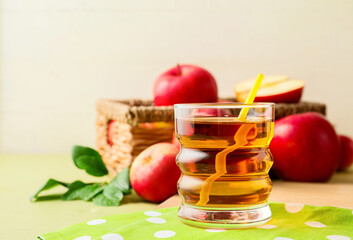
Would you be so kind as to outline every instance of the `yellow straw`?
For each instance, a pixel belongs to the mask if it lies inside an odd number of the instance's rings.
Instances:
[[[254,85],[251,90],[245,102],[245,104],[252,104],[260,87],[264,77],[263,74],[259,73],[256,80]],[[241,121],[245,121],[247,114],[248,114],[249,108],[247,107],[248,108],[243,108],[240,113],[238,117],[238,120]]]
[[[226,148],[217,154],[215,158],[215,168],[216,172],[207,178],[203,184],[200,191],[200,196],[199,200],[196,205],[199,206],[203,206],[208,203],[209,199],[209,195],[211,190],[212,184],[220,177],[227,173],[226,164],[226,159],[227,155],[240,147],[246,145],[248,142],[246,137],[248,133],[253,127],[253,125],[245,124],[238,129],[234,137],[235,144]],[[250,92],[248,97],[245,103],[248,104],[252,104],[263,80],[264,76],[260,73],[257,77],[256,81],[253,87]],[[249,110],[249,107],[243,107],[239,115],[238,120],[245,121],[247,114]]]

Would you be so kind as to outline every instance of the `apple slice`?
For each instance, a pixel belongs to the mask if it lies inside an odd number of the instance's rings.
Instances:
[[[258,92],[254,101],[257,102],[263,102],[286,103],[294,103],[299,102],[300,98],[301,98],[305,83],[303,80],[292,79],[288,80],[273,82],[271,84],[267,83],[267,84],[261,86]],[[249,92],[239,94],[238,95],[236,89],[237,99],[240,102],[245,102],[247,96]]]
[[[256,80],[255,78],[251,79],[250,79],[242,81],[236,84],[234,88],[235,93],[238,101],[241,102],[245,102],[246,99]],[[280,83],[281,82],[286,81],[290,78],[284,75],[268,75],[270,76],[265,76],[261,85],[261,87],[264,87]]]
[[[282,82],[272,85],[261,88],[260,89],[255,99],[255,102],[263,102],[286,103],[296,103],[300,101],[305,84],[306,83],[302,80],[290,80]]]

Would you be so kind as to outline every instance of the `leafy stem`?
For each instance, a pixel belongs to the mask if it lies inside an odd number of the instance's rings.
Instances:
[[[65,201],[80,199],[86,201],[93,201],[94,204],[102,206],[118,206],[123,198],[123,195],[130,194],[131,185],[129,179],[129,168],[127,167],[117,175],[114,179],[109,182],[108,171],[99,153],[95,150],[87,147],[79,146],[74,146],[72,150],[72,158],[75,165],[78,168],[86,171],[86,173],[96,177],[103,177],[108,180],[107,182],[91,183],[85,183],[78,180],[71,183],[62,182],[51,178],[41,187],[35,193],[31,198],[31,201],[39,201],[39,199],[54,199],[58,197]],[[66,192],[60,195],[38,196],[44,191],[57,187],[58,186],[62,186],[68,189]]]

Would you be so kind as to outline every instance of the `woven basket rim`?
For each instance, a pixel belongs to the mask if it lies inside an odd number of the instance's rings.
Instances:
[[[115,99],[98,99],[96,106],[97,112],[107,117],[112,120],[116,120],[122,122],[128,123],[134,126],[139,123],[150,122],[170,122],[174,121],[174,106],[154,106],[152,100],[140,99],[121,99],[123,100]],[[279,103],[275,104],[275,110],[282,116],[281,112],[291,112],[295,113],[304,112],[310,110],[314,111],[319,111],[325,115],[326,111],[326,105],[322,103],[316,102],[311,102],[304,101],[297,103]],[[220,100],[229,100],[235,102],[235,98],[223,98]]]

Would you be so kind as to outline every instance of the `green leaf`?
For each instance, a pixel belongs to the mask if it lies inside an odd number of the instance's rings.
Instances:
[[[110,184],[113,184],[114,186],[122,191],[122,193],[127,194],[131,193],[130,192],[130,188],[129,172],[129,168],[127,167],[122,171],[114,178]]]
[[[106,197],[112,200],[120,202],[123,198],[123,194],[121,190],[114,186],[114,185],[110,183],[104,190],[103,193]]]
[[[117,175],[105,188],[103,192],[104,198],[103,197],[98,195],[99,202],[96,204],[106,204],[110,207],[112,203],[115,206],[119,205],[121,200],[123,199],[123,193],[128,193],[130,192],[129,173],[129,169],[125,168],[122,172]],[[95,199],[94,197],[93,202]]]
[[[60,185],[65,186],[63,187],[68,187],[68,184],[54,179],[49,179],[31,198],[31,201],[36,201],[38,199],[38,195],[42,192],[46,190],[48,190]]]
[[[52,194],[54,195],[38,196],[35,201],[38,202],[43,201],[56,200],[61,199],[62,194]]]
[[[78,191],[89,184],[84,183],[81,181],[76,181],[68,185],[68,191],[62,195],[61,199],[64,200],[72,200],[79,199],[80,197],[80,191]]]
[[[119,206],[120,202],[120,201],[110,199],[106,197],[103,193],[100,193],[93,198],[93,202],[95,205],[102,206]]]
[[[94,156],[98,158],[100,158],[101,157],[99,153],[95,150],[91,148],[82,146],[80,146],[74,145],[72,149],[72,158],[75,159],[81,156],[86,155],[90,156]]]
[[[75,164],[78,168],[85,170],[88,174],[99,177],[108,174],[108,170],[103,162],[101,157],[99,153],[93,149],[87,147],[79,146],[74,146],[72,150],[72,157]]]
[[[87,201],[91,200],[93,197],[100,193],[105,189],[106,185],[103,185],[99,183],[95,183],[97,184],[89,185],[88,185],[78,190],[81,199]]]
[[[76,164],[80,169],[84,169],[90,175],[98,177],[106,175],[108,172],[104,165],[101,165],[105,168],[103,169],[100,165],[99,167],[99,163],[95,157],[84,155],[86,156],[81,156],[76,159]]]

